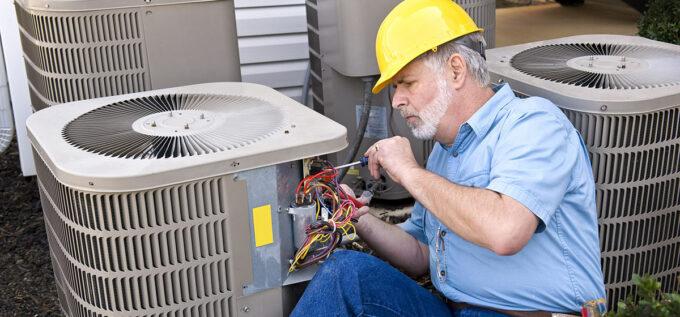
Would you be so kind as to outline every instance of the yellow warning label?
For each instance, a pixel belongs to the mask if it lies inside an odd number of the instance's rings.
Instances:
[[[266,205],[254,208],[253,209],[253,222],[255,239],[255,243],[256,247],[258,247],[269,244],[273,243],[273,233],[271,213],[271,205]]]

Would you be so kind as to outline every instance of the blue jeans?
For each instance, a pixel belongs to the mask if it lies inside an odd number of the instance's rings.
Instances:
[[[405,275],[376,257],[359,252],[343,250],[338,250],[322,265],[306,289],[291,316],[387,316],[391,317],[412,316],[501,317],[507,316],[493,311],[473,307],[455,310],[427,290]]]

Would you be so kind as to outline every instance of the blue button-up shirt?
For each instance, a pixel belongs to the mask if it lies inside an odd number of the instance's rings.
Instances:
[[[496,94],[476,112],[460,129],[452,147],[436,143],[427,163],[427,169],[459,185],[488,189],[511,197],[527,207],[539,220],[539,227],[525,247],[513,256],[501,256],[463,239],[448,228],[420,203],[416,203],[409,219],[400,226],[408,233],[429,246],[431,278],[436,288],[453,301],[507,310],[539,310],[556,312],[579,311],[584,302],[605,297],[600,259],[594,182],[586,148],[579,134],[559,109],[548,100],[535,97],[524,99],[516,98],[508,84],[495,88]]]

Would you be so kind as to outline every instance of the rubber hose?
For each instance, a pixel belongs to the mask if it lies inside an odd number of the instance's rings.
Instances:
[[[348,164],[354,161],[357,153],[364,138],[369,119],[371,108],[371,100],[372,94],[371,90],[374,83],[374,77],[363,78],[364,83],[363,100],[363,107],[359,123],[357,127],[356,133],[350,146],[348,154],[343,164]],[[349,168],[343,169],[338,177],[338,182],[342,182],[342,181],[346,175]]]

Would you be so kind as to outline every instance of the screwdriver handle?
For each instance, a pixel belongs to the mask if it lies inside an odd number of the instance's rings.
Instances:
[[[361,166],[364,167],[368,165],[368,157],[366,156],[362,156],[359,161]]]

